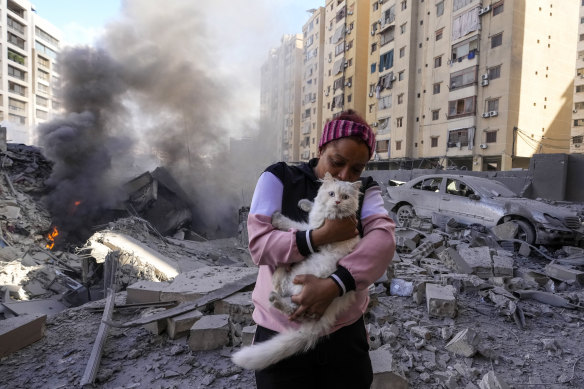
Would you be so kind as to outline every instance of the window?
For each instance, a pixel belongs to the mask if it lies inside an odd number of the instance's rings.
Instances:
[[[497,131],[486,131],[485,136],[486,134],[486,143],[496,143],[497,139]]]
[[[9,109],[13,111],[17,111],[22,112],[26,110],[26,103],[21,101],[10,98],[8,100],[9,105]]]
[[[476,96],[471,96],[469,97],[451,101],[449,101],[449,106],[448,117],[451,118],[461,116],[466,116],[470,115],[475,114],[475,106]]]
[[[49,73],[41,70],[39,70],[38,73],[38,77],[43,80],[48,81],[49,81]]]
[[[437,41],[442,39],[443,38],[443,34],[444,28],[440,28],[442,29],[436,30],[435,35],[435,40]]]
[[[584,92],[584,85],[577,85],[576,88],[576,92],[579,93]]]
[[[456,11],[475,1],[476,0],[454,0],[453,5],[453,11]]]
[[[396,145],[395,149],[398,151],[402,149],[401,148],[402,141],[396,141]]]
[[[8,50],[8,59],[14,62],[18,63],[22,65],[25,65],[25,57],[9,49]]]
[[[502,37],[503,33],[499,33],[491,37],[491,48],[494,48],[502,45]]]
[[[400,81],[404,80],[405,76],[405,72],[404,71],[400,71],[399,73],[398,71],[398,80]]]
[[[395,29],[392,25],[391,27],[383,31],[380,36],[380,45],[383,46],[388,43],[394,41],[394,35]]]
[[[378,100],[378,110],[382,110],[387,108],[391,108],[391,103],[392,95],[388,95],[383,97]]]
[[[574,109],[577,110],[579,110],[584,109],[584,102],[576,102],[574,105]]]
[[[406,31],[406,24],[408,23],[405,23],[401,25],[400,28],[400,34],[404,34]]]
[[[381,140],[376,142],[376,152],[380,153],[387,152],[389,149],[389,140]]]
[[[471,195],[475,194],[474,190],[461,181],[460,180],[448,178],[446,182],[446,193],[452,195],[467,197]]]
[[[584,39],[584,34],[580,34],[579,37],[579,41],[583,41]]]
[[[407,9],[407,0],[403,0],[401,3],[401,9],[402,11]]]
[[[26,76],[26,74],[25,72],[21,70],[8,65],[8,75],[21,80],[25,80]]]
[[[476,78],[477,68],[473,66],[451,74],[450,81],[450,89],[452,90],[474,84],[476,82]]]
[[[405,56],[405,47],[401,47],[403,48],[400,48],[399,53],[399,57],[402,58]]]
[[[347,96],[347,102],[351,102],[352,100],[352,94],[351,94]]]
[[[442,56],[439,56],[434,58],[434,68],[437,68],[441,66],[442,62]]]
[[[48,94],[50,93],[49,87],[39,82],[38,84],[37,82],[37,90],[40,92]]]
[[[432,110],[432,121],[438,120],[439,118],[439,111],[441,110],[437,109],[436,110]]]
[[[499,98],[495,98],[497,99],[490,99],[486,101],[486,110],[489,111],[498,111],[499,109]]]
[[[345,42],[343,41],[335,47],[335,56],[337,56],[344,53],[345,49]]]
[[[442,16],[444,12],[444,1],[439,1],[441,2],[436,3],[436,16]]]
[[[404,99],[402,98],[404,98],[404,94],[402,93],[398,95],[397,98],[397,102],[398,104],[402,104]]]
[[[374,53],[377,49],[377,43],[373,43],[371,46],[371,53]]]
[[[580,24],[584,24],[584,17],[581,17],[580,22]]]
[[[373,3],[373,11],[377,11],[379,7],[378,4],[378,2],[377,1]]]
[[[414,185],[412,188],[415,189],[435,192],[439,192],[442,181],[442,177],[437,177],[433,178],[429,178],[422,180]]]
[[[502,65],[500,65],[489,68],[488,71],[487,70],[489,80],[500,78],[501,66]]]
[[[574,144],[583,143],[583,139],[584,137],[583,135],[580,135],[572,137],[572,143]]]
[[[49,60],[46,59],[40,56],[37,56],[37,61],[40,67],[41,66],[47,68],[49,68],[50,64]]]
[[[433,86],[433,94],[439,94],[440,92],[440,84],[442,83],[434,83]]]
[[[504,3],[505,2],[501,1],[500,2],[493,4],[492,8],[493,16],[495,16],[502,13],[504,8]]]
[[[8,83],[8,88],[10,92],[18,94],[22,96],[25,96],[26,94],[26,89],[25,87],[10,81]]]
[[[471,59],[475,57],[476,53],[478,50],[478,36],[475,36],[457,44],[452,46],[452,61],[461,61],[465,58]]]
[[[577,75],[583,78],[584,78],[584,68],[581,68],[577,69]]]
[[[391,69],[393,66],[393,53],[394,53],[393,49],[385,53],[380,56],[379,68],[379,72],[383,72],[384,70]]]
[[[48,117],[48,115],[46,111],[44,111],[37,109],[36,112],[36,117],[39,119],[47,119]]]
[[[468,140],[468,128],[463,128],[465,129],[461,129],[453,130],[449,131],[448,136],[447,147],[457,147],[468,146],[469,141]]]
[[[376,63],[372,63],[371,66],[371,73],[375,73],[376,69]]]
[[[574,120],[574,127],[577,127],[584,126],[584,119],[578,119]]]
[[[438,147],[438,137],[431,137],[431,147],[433,148]]]
[[[401,128],[403,125],[403,117],[400,117],[396,119],[396,127],[397,127]]]

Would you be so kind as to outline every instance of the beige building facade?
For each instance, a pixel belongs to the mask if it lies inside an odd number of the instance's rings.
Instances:
[[[30,144],[35,144],[35,127],[53,117],[55,113],[61,112],[61,105],[56,95],[59,83],[59,76],[55,68],[56,58],[60,48],[60,31],[47,21],[39,17],[35,12],[30,2],[23,0],[1,0],[0,5],[0,14],[3,33],[0,42],[2,49],[1,75],[0,117],[3,126],[8,128],[8,141]]]
[[[578,26],[582,19],[583,0],[560,2],[556,0],[495,0],[486,2],[477,0],[326,0],[324,10],[324,47],[324,64],[318,68],[316,78],[322,78],[321,126],[344,110],[351,108],[363,115],[378,135],[374,159],[380,168],[405,165],[415,167],[456,167],[469,170],[505,170],[528,167],[531,156],[537,153],[563,153],[574,150],[584,127],[584,47],[578,48]],[[306,147],[318,142],[319,132],[313,132],[312,123],[308,142],[305,136],[300,161],[314,155],[315,149]],[[318,92],[311,94],[310,116],[318,115]],[[578,49],[583,53],[578,59],[577,74],[583,74],[574,81],[574,66]],[[310,37],[305,26],[305,40]],[[304,108],[305,118],[309,108]]]
[[[584,0],[579,0],[578,37],[576,71],[574,83],[574,105],[573,110],[570,149],[570,153],[584,153]]]

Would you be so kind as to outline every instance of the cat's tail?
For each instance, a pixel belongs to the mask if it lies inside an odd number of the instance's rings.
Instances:
[[[232,355],[232,361],[237,365],[250,370],[261,370],[288,357],[292,356],[298,353],[308,351],[314,347],[322,335],[327,333],[331,329],[335,322],[339,309],[344,308],[339,302],[337,297],[322,317],[317,321],[309,321],[302,324],[298,330],[292,330],[280,333],[268,340],[260,343],[245,347]],[[337,308],[332,306],[337,304]],[[346,295],[342,297],[350,297]]]

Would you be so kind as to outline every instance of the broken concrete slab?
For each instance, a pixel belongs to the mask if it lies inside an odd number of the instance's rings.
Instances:
[[[253,325],[251,326],[247,326],[243,327],[242,332],[242,346],[248,346],[252,344],[255,336],[256,328],[257,330],[257,325]]]
[[[48,316],[54,315],[68,308],[61,302],[57,300],[53,299],[39,299],[37,300],[26,301],[16,302],[6,302],[1,305],[3,305],[16,315],[20,316],[28,314],[44,314]]]
[[[229,315],[222,314],[220,315],[210,315],[204,316],[200,319],[191,327],[188,342],[189,346],[192,351],[196,351],[211,350],[223,347],[229,345],[229,336],[230,330]]]
[[[447,350],[461,356],[468,357],[472,357],[477,351],[477,346],[479,343],[479,338],[476,332],[468,328],[463,330],[456,334],[450,342],[445,346]]]
[[[492,370],[485,374],[479,383],[480,389],[510,389],[510,387],[497,376]]]
[[[396,369],[392,355],[391,348],[383,346],[375,350],[369,352],[369,354],[373,371],[373,381],[370,389],[408,389],[408,380]]]
[[[160,280],[165,281],[176,277],[179,273],[179,266],[175,261],[155,251],[133,238],[127,235],[117,232],[107,231],[94,234],[90,239],[90,243],[95,241],[108,247],[113,251],[117,250],[121,252],[129,255],[144,265],[152,266],[155,270]]]
[[[203,314],[198,310],[194,310],[177,316],[171,317],[166,319],[167,325],[167,333],[170,339],[176,339],[188,334],[191,328],[197,321],[203,317]]]
[[[571,282],[575,282],[581,285],[584,285],[584,272],[565,266],[560,265],[556,264],[548,264],[544,269],[546,275],[552,278],[562,281]]]
[[[126,291],[127,291],[126,303],[130,304],[135,303],[140,303],[159,302],[162,290],[171,284],[168,282],[158,282],[147,280],[142,280],[127,287]]]
[[[456,299],[450,286],[443,287],[435,284],[427,283],[426,286],[426,295],[427,309],[430,316],[441,317],[447,317],[454,318],[457,313]]]
[[[146,324],[142,327],[146,329],[146,330],[155,335],[159,335],[165,331],[167,327],[167,322],[164,318],[159,320],[155,320]],[[161,312],[165,311],[165,308],[153,308],[143,311],[140,317],[147,317],[152,316]]]
[[[0,321],[0,357],[4,357],[33,343],[43,338],[45,333],[46,315],[40,314],[31,314],[19,316]]]
[[[513,221],[509,221],[496,226],[491,228],[491,232],[500,240],[507,240],[514,239],[516,236],[519,228],[517,224]]]
[[[193,301],[218,289],[225,285],[242,279],[251,275],[257,274],[257,268],[222,266],[206,266],[187,273],[182,273],[175,278],[169,285],[161,291],[161,301]]]
[[[248,291],[244,292],[240,292],[221,300],[214,302],[214,314],[228,314],[233,322],[252,322],[252,315],[254,307],[252,300],[252,291]]]
[[[496,277],[513,277],[513,271],[514,261],[512,257],[506,256],[496,255],[492,255],[493,269],[493,275]]]
[[[479,247],[460,248],[458,251],[465,264],[456,264],[461,266],[461,270],[468,274],[470,269],[470,273],[475,274],[481,278],[488,278],[493,276],[490,248],[486,246]]]

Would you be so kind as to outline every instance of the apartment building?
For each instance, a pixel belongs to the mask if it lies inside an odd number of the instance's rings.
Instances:
[[[370,51],[378,50],[379,54],[370,56],[372,62],[367,120],[379,131],[377,159],[391,161],[409,160],[432,166],[453,164],[471,170],[506,170],[528,166],[530,157],[535,153],[558,153],[567,152],[571,114],[573,74],[576,40],[575,2],[508,0],[488,2],[473,0],[434,1],[372,1],[371,10],[381,9],[380,19],[373,11],[371,21],[372,37]]]
[[[55,67],[56,56],[59,50],[60,38],[60,33],[58,29],[36,14],[30,2],[23,0],[0,0],[0,9],[2,37],[0,39],[0,44],[3,48],[1,65],[0,119],[8,131],[8,142],[35,143],[34,129],[38,124],[50,119],[54,113],[61,111],[61,106],[55,94],[59,81],[59,77]]]
[[[584,0],[579,0],[580,2],[579,6],[578,35],[576,73],[574,84],[574,101],[571,132],[570,153],[584,153],[584,68]]]
[[[283,161],[295,162],[299,160],[299,148],[301,115],[300,111],[302,98],[301,93],[301,83],[303,68],[303,41],[302,34],[290,34],[282,37],[280,46],[271,50],[267,61],[261,67],[261,86],[260,119],[262,125],[272,129],[276,135],[276,155]]]
[[[370,16],[370,0],[327,0],[325,4],[326,23],[325,34],[325,44],[324,85],[324,97],[322,107],[323,112],[322,121],[323,126],[329,120],[336,117],[344,110],[353,109],[362,114],[365,112],[366,102],[366,86],[368,70],[368,62],[367,49],[370,37],[368,27]]]
[[[323,110],[321,109],[323,102],[323,77],[325,30],[325,10],[323,6],[317,9],[310,10],[312,14],[307,22],[303,25],[303,39],[304,43],[303,52],[303,72],[301,92],[302,96],[301,115],[301,129],[299,149],[300,161],[306,161],[318,155],[318,142],[322,133],[322,120]]]

